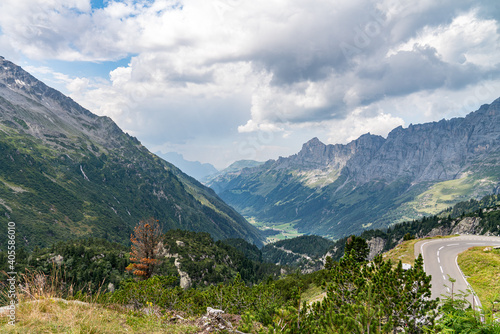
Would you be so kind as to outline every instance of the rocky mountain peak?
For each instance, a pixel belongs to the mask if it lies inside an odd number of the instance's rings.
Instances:
[[[303,144],[302,149],[295,155],[301,159],[304,159],[309,160],[307,157],[312,155],[318,157],[325,154],[325,151],[326,145],[320,141],[317,137],[314,137],[314,138]]]
[[[124,135],[121,129],[108,117],[100,117],[79,105],[75,101],[40,81],[20,67],[1,57],[0,62],[0,97],[11,103],[4,103],[0,119],[12,126],[17,127],[19,131],[27,133],[45,141],[49,138],[59,137],[59,143],[70,142],[72,137],[78,137],[93,140],[108,148],[116,148],[122,145],[120,137]],[[65,145],[59,145],[59,148],[63,149]],[[134,138],[133,140],[138,144],[140,143]]]
[[[54,102],[65,110],[62,114],[69,113],[77,115],[84,115],[90,118],[96,118],[97,116],[81,106],[71,99],[58,91],[48,86],[34,77],[19,66],[18,66],[2,57],[0,60],[0,87],[4,87],[14,92],[25,96],[40,103],[50,109],[54,106]]]
[[[317,147],[324,147],[325,145],[316,137],[313,138],[304,144],[303,145],[302,150],[312,150]]]
[[[438,208],[472,198],[478,198],[491,193],[500,187],[500,98],[489,105],[485,105],[464,117],[412,125],[406,128],[400,126],[392,130],[386,138],[370,134],[366,134],[346,144],[324,145],[317,137],[308,141],[297,154],[269,162],[238,177],[229,177],[214,186],[224,189],[220,196],[246,214],[274,222],[294,222],[296,227],[307,233],[335,236],[351,233],[367,227],[384,227],[400,219],[414,219],[424,214],[435,213]]]

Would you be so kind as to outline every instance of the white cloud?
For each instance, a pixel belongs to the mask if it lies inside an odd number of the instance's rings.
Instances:
[[[73,61],[113,61],[132,55],[130,64],[116,68],[103,79],[52,73],[53,80],[63,85],[73,98],[94,112],[112,117],[123,128],[154,147],[177,147],[195,151],[209,158],[235,156],[238,145],[230,144],[218,155],[215,148],[226,142],[246,143],[252,137],[273,134],[273,141],[259,144],[256,155],[261,157],[289,146],[300,147],[299,142],[317,135],[332,141],[346,142],[366,132],[385,134],[394,126],[456,115],[457,105],[473,106],[496,99],[495,93],[480,93],[485,82],[496,83],[500,77],[500,46],[499,19],[493,2],[465,0],[450,1],[356,0],[333,1],[279,0],[195,0],[109,1],[103,9],[91,9],[89,0],[5,0],[0,3],[0,51],[9,49],[28,58]],[[189,153],[181,153],[193,160]]]
[[[426,26],[420,31],[417,36],[389,51],[388,55],[395,54],[400,51],[411,51],[415,45],[429,46],[435,49],[442,60],[449,63],[462,64],[466,62],[485,67],[494,67],[498,65],[499,61],[498,55],[500,54],[500,35],[497,33],[500,27],[497,21],[492,19],[484,19],[478,18],[478,9],[473,9],[466,13],[455,17],[450,24],[443,24],[436,27]]]
[[[404,120],[399,117],[395,117],[381,110],[374,116],[363,116],[363,110],[358,109],[345,119],[340,121],[331,122],[330,131],[328,134],[327,141],[332,144],[339,143],[347,143],[360,137],[360,136],[369,132],[376,135],[386,136],[391,130],[400,125],[404,126],[405,124]]]

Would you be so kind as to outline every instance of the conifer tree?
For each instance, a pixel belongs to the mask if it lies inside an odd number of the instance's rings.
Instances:
[[[354,259],[358,262],[362,262],[367,260],[369,253],[369,248],[367,243],[365,239],[353,235],[347,238],[344,252],[344,256],[349,253],[353,252]]]
[[[311,333],[394,333],[403,328],[408,333],[422,333],[425,328],[432,328],[436,314],[437,300],[430,300],[430,278],[423,270],[423,261],[420,256],[415,262],[414,268],[406,271],[402,269],[401,261],[395,269],[390,261],[384,261],[381,256],[377,256],[373,261],[367,264],[357,261],[352,250],[338,262],[334,263],[329,272],[326,286],[327,296],[321,303],[314,303],[303,325]]]
[[[139,277],[146,279],[152,276],[155,267],[160,264],[158,246],[162,237],[161,229],[158,221],[153,218],[150,218],[145,221],[140,221],[138,225],[135,227],[130,239],[132,243],[130,255],[130,261],[132,262],[126,269]]]

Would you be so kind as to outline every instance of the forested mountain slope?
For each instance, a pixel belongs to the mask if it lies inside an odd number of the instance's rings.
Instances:
[[[261,245],[261,234],[232,208],[227,205],[211,190],[148,151],[137,139],[123,132],[110,118],[96,116],[59,92],[47,86],[11,62],[0,57],[0,223],[5,227],[8,221],[15,222],[18,241],[28,247],[49,245],[55,241],[78,237],[103,237],[112,241],[127,242],[132,228],[138,221],[152,216],[159,220],[165,230],[176,228],[210,233],[215,239],[240,238]],[[6,245],[5,233],[0,235],[0,245]]]

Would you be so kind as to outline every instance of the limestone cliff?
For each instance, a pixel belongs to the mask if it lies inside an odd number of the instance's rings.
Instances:
[[[458,202],[491,194],[500,189],[500,98],[489,105],[484,105],[466,117],[396,128],[385,138],[378,136],[366,134],[347,144],[326,145],[316,137],[307,142],[297,154],[268,161],[263,165],[242,170],[211,181],[209,185],[216,189],[221,197],[243,214],[271,224],[280,223],[291,223],[301,232],[326,236],[335,239],[370,228],[383,228],[395,222],[420,218],[425,215],[435,214]]]

